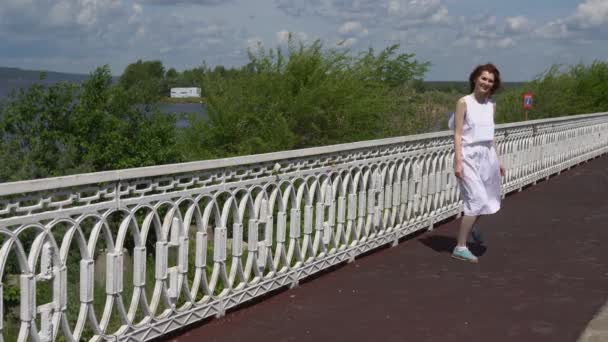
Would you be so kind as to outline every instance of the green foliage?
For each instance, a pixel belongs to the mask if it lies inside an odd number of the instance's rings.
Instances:
[[[128,65],[120,78],[120,84],[126,88],[130,88],[134,86],[143,81],[151,79],[162,79],[165,74],[164,67],[161,61],[146,61],[138,60],[137,62],[132,64]]]
[[[203,87],[203,81],[206,70],[207,69],[203,66],[199,67],[183,71],[184,72],[180,73],[174,86],[181,87]]]
[[[27,90],[22,90],[12,95],[12,99],[3,106],[0,118],[0,158],[4,161],[0,165],[0,181],[37,178],[87,170],[86,166],[72,162],[76,152],[70,132],[70,118],[74,108],[73,98],[77,88],[73,85],[62,82],[46,88],[38,83]]]
[[[144,166],[174,162],[180,159],[174,147],[175,133],[174,129],[176,118],[169,114],[161,114],[156,111],[149,113],[143,108],[136,106],[138,96],[119,87],[111,87],[109,71],[106,67],[93,73],[88,81],[83,85],[79,103],[75,115],[76,130],[80,139],[78,145],[84,153],[84,163],[92,165],[94,170],[118,169],[137,166]]]
[[[506,122],[519,121],[523,119],[522,99],[522,93],[529,91],[534,94],[534,108],[529,111],[529,119],[536,119],[586,113],[601,112],[608,110],[608,62],[596,61],[589,65],[580,64],[568,67],[553,66],[534,80],[520,87],[507,90],[500,94],[498,99],[499,107],[497,115],[499,122]]]
[[[206,71],[205,67],[199,67],[192,69],[181,72],[181,73],[172,68],[166,73],[164,80],[164,86],[161,92],[160,96],[169,96],[170,88],[177,87],[202,87],[202,83],[204,76],[205,71]]]
[[[178,77],[179,77],[179,73],[173,68],[172,68],[167,71],[166,76],[167,79],[174,79]]]
[[[457,101],[463,94],[462,92],[452,91],[428,90],[420,92],[414,88],[402,90],[401,98],[406,98],[405,104],[410,108],[399,112],[409,112],[414,114],[396,121],[392,125],[396,130],[390,135],[401,135],[426,133],[438,131],[447,129],[447,113],[454,111],[454,106]]]
[[[13,94],[1,109],[0,124],[0,157],[4,161],[0,166],[0,182],[9,181],[140,166],[160,164],[180,161],[182,156],[176,151],[175,115],[161,114],[156,110],[148,111],[142,106],[137,106],[137,95],[120,87],[112,86],[109,67],[105,66],[95,70],[81,86],[61,82],[46,88],[39,84]]]
[[[384,118],[402,109],[393,96],[396,88],[405,86],[408,82],[423,76],[428,64],[415,61],[412,54],[397,54],[397,46],[392,46],[375,55],[373,50],[353,57],[348,51],[324,50],[320,41],[307,45],[294,43],[290,38],[288,51],[259,48],[249,52],[250,63],[239,71],[212,70],[205,73],[203,92],[207,99],[209,117],[207,121],[192,122],[184,134],[182,150],[189,152],[188,159],[197,159],[204,156],[223,156],[257,153],[378,138],[395,131]],[[209,147],[200,151],[201,145]]]
[[[166,71],[161,61],[145,61],[139,60],[136,62],[128,65],[119,80],[119,85],[129,92],[133,93],[140,103],[155,103],[160,99],[169,96],[171,87],[201,87],[206,73],[210,72],[205,65],[181,72],[173,68]],[[217,66],[213,72],[221,74],[222,77],[228,77],[234,69],[226,69],[222,66]]]
[[[413,54],[399,54],[395,45],[378,52],[371,50],[359,54],[323,48],[320,40],[306,46],[290,39],[287,50],[260,48],[249,52],[249,63],[240,69],[202,66],[181,72],[172,68],[166,71],[160,61],[138,61],[128,66],[118,86],[113,86],[108,67],[97,68],[83,84],[58,83],[48,86],[38,84],[15,93],[0,107],[0,156],[4,162],[0,165],[0,181],[8,181],[230,156],[259,153],[433,131],[445,128],[445,114],[451,111],[466,82],[424,82],[420,80],[430,65],[415,60]],[[528,114],[531,119],[564,115],[605,111],[608,106],[608,63],[597,61],[588,66],[552,67],[533,81],[522,85],[511,84],[498,95],[497,123],[522,120],[521,95],[525,90],[535,92],[535,108]],[[193,115],[188,118],[188,128],[175,129],[176,115],[158,113],[151,96],[142,96],[150,85],[141,86],[150,80],[160,84],[181,86],[200,85],[206,95],[208,119]]]
[[[17,281],[14,281],[14,279],[10,279],[6,284],[3,289],[3,296],[2,300],[4,301],[4,307],[10,307],[18,305],[20,302],[20,289]]]
[[[155,102],[159,97],[168,92],[167,86],[165,82],[165,70],[161,61],[146,61],[138,60],[138,61],[127,66],[119,80],[119,84],[126,90],[134,93],[140,102],[147,103]]]
[[[404,86],[416,81],[420,81],[430,66],[429,62],[421,63],[412,59],[416,56],[413,54],[396,54],[400,45],[392,45],[383,50],[377,55],[374,54],[374,50],[370,48],[366,54],[362,55],[356,63],[357,68],[366,73],[366,77],[373,80],[380,81],[391,87]]]

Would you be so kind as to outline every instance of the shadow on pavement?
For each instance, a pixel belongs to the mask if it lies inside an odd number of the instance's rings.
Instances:
[[[453,250],[457,243],[457,241],[454,237],[439,235],[434,235],[418,239],[421,243],[439,253],[452,253]],[[468,246],[472,253],[477,256],[481,256],[485,253],[487,248],[482,245],[469,243]]]

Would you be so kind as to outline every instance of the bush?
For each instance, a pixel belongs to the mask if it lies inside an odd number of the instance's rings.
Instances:
[[[186,159],[198,159],[202,157],[250,154],[379,138],[396,133],[387,116],[404,118],[412,113],[397,113],[405,107],[401,105],[404,99],[395,99],[398,89],[423,76],[429,64],[416,62],[411,54],[396,54],[397,46],[392,46],[375,55],[373,50],[354,56],[349,53],[323,49],[321,42],[317,41],[309,45],[297,44],[290,39],[286,55],[280,48],[267,50],[261,48],[249,53],[250,63],[229,78],[217,72],[207,72],[203,84],[208,106],[209,118],[192,121],[183,136],[182,149],[189,152]],[[200,145],[209,147],[201,150]]]
[[[524,92],[529,91],[534,94],[534,108],[529,111],[529,119],[537,119],[577,114],[600,112],[608,110],[608,62],[596,61],[589,65],[580,64],[568,67],[562,67],[555,65],[550,68],[531,82],[525,84],[521,87],[508,90],[499,95],[498,102],[498,122],[504,122],[519,121],[523,119],[522,96]]]
[[[175,116],[159,113],[148,106],[138,105],[134,94],[120,87],[112,86],[109,67],[105,66],[95,70],[82,85],[59,83],[46,88],[39,84],[13,94],[0,110],[0,157],[3,161],[0,167],[0,182],[56,176],[71,174],[177,162],[182,160],[176,147]]]

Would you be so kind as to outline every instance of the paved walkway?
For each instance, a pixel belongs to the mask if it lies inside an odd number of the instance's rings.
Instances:
[[[506,198],[500,213],[482,220],[481,224],[488,247],[473,249],[481,256],[479,264],[469,264],[449,258],[457,232],[457,221],[451,221],[428,233],[419,235],[391,248],[384,249],[302,284],[298,288],[282,292],[256,304],[230,313],[225,317],[211,321],[167,340],[180,342],[199,341],[414,341],[535,341],[608,341],[601,331],[608,334],[608,313],[598,314],[608,298],[608,158],[604,156]]]

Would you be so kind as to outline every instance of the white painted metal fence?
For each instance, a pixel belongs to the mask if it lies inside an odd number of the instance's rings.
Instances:
[[[142,341],[157,337],[210,316],[222,316],[226,310],[280,287],[296,285],[303,278],[383,245],[396,243],[402,237],[460,213],[461,207],[452,167],[453,149],[451,132],[436,133],[242,157],[0,184],[0,295],[10,304],[0,308],[2,340],[7,340],[10,328],[19,341],[98,340]],[[511,192],[608,151],[608,112],[503,125],[497,128],[497,150],[507,170],[503,191]]]

